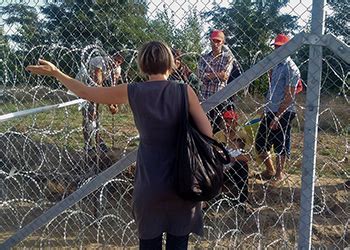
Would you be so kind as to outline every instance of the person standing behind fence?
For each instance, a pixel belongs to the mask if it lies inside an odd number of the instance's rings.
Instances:
[[[178,49],[172,49],[172,51],[174,59],[174,66],[175,66],[170,76],[169,75],[169,80],[172,80],[177,81],[181,83],[185,83],[190,84],[190,85],[198,94],[199,88],[199,80],[197,77],[190,69],[182,60],[182,52]]]
[[[212,95],[226,86],[231,71],[234,58],[231,51],[223,50],[223,46],[225,42],[225,36],[223,30],[213,30],[210,35],[210,40],[212,49],[209,53],[202,55],[199,61],[198,66],[198,76],[201,80],[201,84],[199,96],[201,101],[204,101]],[[213,125],[213,132],[215,133],[221,129],[221,126],[225,126],[223,120],[221,116],[221,112],[223,111],[224,105],[220,105],[209,112],[209,116]]]
[[[229,77],[227,81],[228,84],[235,79],[239,77],[242,73],[238,60],[235,58],[232,52],[228,46],[226,45],[224,45],[223,48],[224,51],[228,51],[227,52],[232,54],[233,59],[232,68],[230,72]]]
[[[66,75],[49,62],[43,60],[39,60],[40,65],[32,65],[25,68],[33,73],[54,76],[69,89],[80,97],[96,103],[113,104],[129,103],[134,117],[135,123],[140,135],[140,140],[137,157],[137,162],[133,196],[133,213],[137,227],[140,240],[140,249],[162,249],[162,238],[163,232],[167,233],[166,245],[168,249],[187,249],[189,233],[203,234],[203,220],[200,202],[185,201],[177,195],[175,188],[175,172],[176,152],[178,132],[182,116],[182,106],[181,85],[167,80],[173,67],[174,60],[169,47],[162,42],[152,41],[143,45],[138,54],[138,64],[141,72],[148,76],[149,81],[129,84],[122,84],[112,87],[105,88],[97,87],[90,87]],[[212,129],[209,121],[203,110],[195,93],[191,87],[187,87],[189,102],[189,113],[199,130],[208,136],[212,137]]]
[[[121,65],[123,62],[123,57],[119,54],[115,54],[112,58],[99,56],[91,58],[88,64],[88,69],[81,67],[75,78],[91,86],[101,86],[105,87],[110,86],[115,86],[120,78],[121,74]],[[92,151],[97,150],[97,152],[107,152],[108,148],[100,135],[99,128],[100,127],[99,120],[99,105],[98,103],[86,101],[81,106],[82,110],[83,122],[82,122],[84,142],[84,151],[90,155]],[[109,105],[109,110],[111,114],[116,114],[118,110],[117,106],[113,104]]]
[[[235,79],[239,77],[242,73],[240,66],[237,60],[230,49],[227,45],[224,45],[223,48],[224,51],[226,51],[231,54],[233,58],[232,67],[227,82],[227,84],[229,84]],[[226,110],[236,110],[235,103],[235,97],[233,94],[228,100]]]
[[[274,177],[278,182],[284,178],[283,170],[286,160],[290,156],[291,138],[291,123],[296,114],[295,101],[295,97],[300,79],[300,72],[298,68],[291,58],[288,57],[272,69],[268,92],[266,98],[266,103],[263,116],[256,137],[255,146],[260,158],[264,161],[266,168],[260,175],[262,179],[270,179]],[[276,49],[288,42],[289,38],[285,34],[280,34],[276,36],[273,44]],[[269,153],[268,153],[273,145],[276,156],[275,167],[273,162]]]

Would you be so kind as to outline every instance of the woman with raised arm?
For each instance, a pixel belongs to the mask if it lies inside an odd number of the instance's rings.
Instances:
[[[141,72],[148,76],[148,81],[129,84],[123,84],[112,87],[89,87],[63,73],[51,63],[40,59],[38,65],[27,66],[27,70],[35,74],[53,76],[78,96],[93,102],[108,104],[114,104],[129,103],[134,116],[135,123],[140,135],[140,141],[137,158],[137,164],[134,187],[132,208],[138,231],[140,249],[162,249],[162,237],[165,232],[167,249],[187,249],[189,233],[203,235],[203,223],[200,202],[185,201],[176,194],[175,185],[175,171],[177,136],[182,115],[181,104],[182,99],[180,85],[167,80],[173,68],[174,60],[170,49],[166,44],[156,41],[152,41],[143,45],[139,51],[138,58],[138,65]],[[212,137],[212,129],[210,123],[201,106],[195,93],[191,87],[187,87],[189,102],[189,112],[199,130],[208,136]]]

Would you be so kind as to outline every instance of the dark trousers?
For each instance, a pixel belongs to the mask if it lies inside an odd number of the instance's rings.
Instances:
[[[175,236],[168,233],[166,235],[166,250],[187,250],[188,244],[189,235],[181,236]],[[159,236],[153,239],[146,239],[148,240],[140,239],[139,242],[139,249],[142,250],[161,250],[162,248],[162,235]]]
[[[234,195],[240,203],[244,203],[248,198],[248,166],[247,162],[243,161],[237,161],[231,165],[230,169],[226,170],[224,176],[224,184]]]
[[[274,113],[268,112],[263,118],[261,122],[256,136],[255,145],[256,149],[259,154],[270,151],[272,146],[274,146],[274,150],[276,154],[285,156],[289,157],[290,153],[291,143],[291,123],[295,116],[295,112],[285,112],[280,119],[278,128],[274,130],[270,129],[269,127],[271,123],[274,119],[275,115]]]

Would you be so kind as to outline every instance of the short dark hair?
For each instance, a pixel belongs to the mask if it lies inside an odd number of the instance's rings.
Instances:
[[[122,54],[119,52],[117,52],[112,55],[112,59],[115,61],[121,59],[121,62],[124,62],[124,58]]]
[[[174,66],[174,61],[173,56],[169,47],[165,43],[158,41],[150,41],[141,47],[138,52],[138,65],[141,72],[147,75],[156,74],[165,74],[168,70],[170,74]]]

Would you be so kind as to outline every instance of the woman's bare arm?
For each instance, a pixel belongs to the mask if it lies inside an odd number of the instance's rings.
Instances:
[[[65,74],[59,70],[56,66],[49,62],[44,60],[39,60],[40,65],[31,65],[25,68],[32,73],[41,75],[52,76],[54,77],[70,90],[78,96],[82,98],[93,102],[105,104],[119,104],[128,102],[127,85],[123,84],[112,87],[90,87],[79,81]]]
[[[213,137],[211,124],[210,123],[200,104],[197,96],[192,88],[187,85],[188,96],[189,100],[189,112],[197,127],[202,133],[210,137]]]

